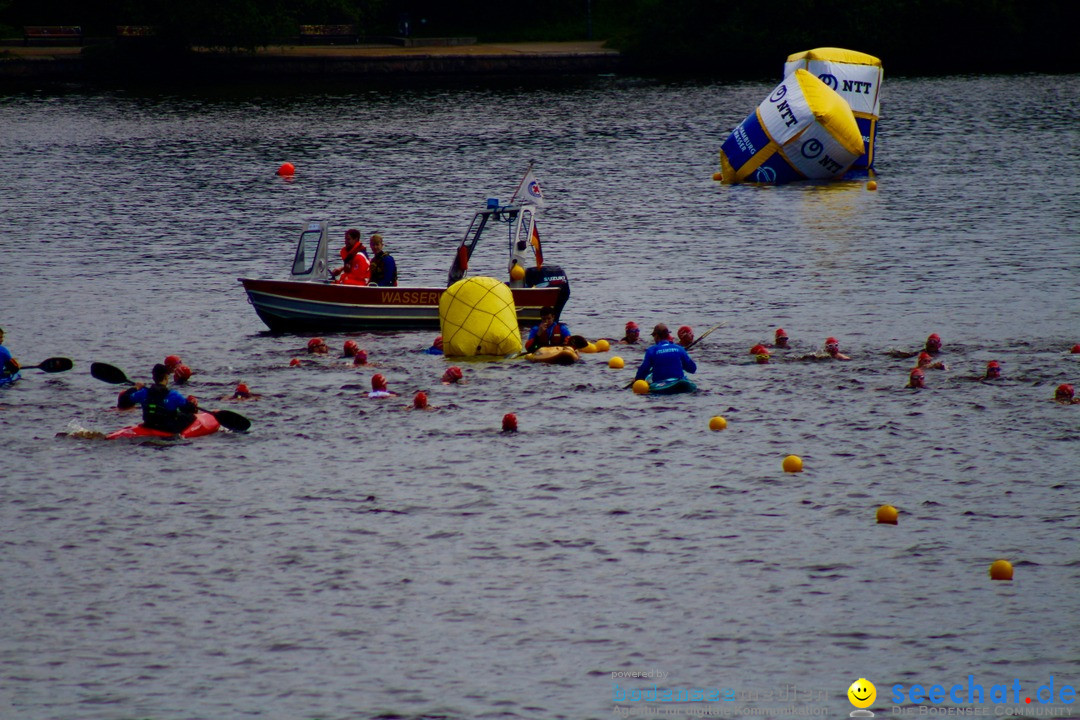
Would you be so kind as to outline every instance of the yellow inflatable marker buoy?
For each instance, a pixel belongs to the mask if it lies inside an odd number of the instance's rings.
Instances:
[[[877,189],[877,183],[873,180],[869,180],[866,184],[866,189],[869,191],[873,191]]]
[[[799,456],[793,455],[789,455],[784,458],[782,465],[784,471],[790,473],[795,473],[803,471],[803,461]]]
[[[605,339],[598,339],[595,343],[598,352],[606,352],[610,350],[610,346],[609,342]]]
[[[898,511],[894,506],[888,505],[881,505],[876,512],[876,521],[880,524],[898,524]]]
[[[632,387],[634,394],[648,394],[650,391],[650,387],[648,382],[644,380],[640,379],[634,382]]]
[[[468,357],[478,355],[505,355],[521,352],[522,345],[515,305],[512,293],[508,286],[494,278],[477,276],[456,282],[441,294],[439,305],[439,313],[444,355],[448,357]]]
[[[620,369],[624,368],[624,360],[618,356],[614,356],[608,360],[608,367],[612,369]]]
[[[727,427],[727,423],[726,419],[721,416],[715,416],[709,420],[709,428],[712,430],[717,431],[725,429]]]
[[[515,263],[510,271],[510,276],[512,280],[517,281],[524,279],[525,275],[525,271],[523,267],[519,264]]]
[[[1011,581],[1013,578],[1013,566],[1008,560],[1000,559],[991,564],[989,568],[989,575],[992,580],[998,580]]]

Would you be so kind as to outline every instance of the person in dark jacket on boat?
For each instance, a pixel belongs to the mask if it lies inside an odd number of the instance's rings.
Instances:
[[[564,323],[555,321],[555,309],[549,306],[544,306],[541,310],[541,321],[539,325],[533,327],[525,343],[525,349],[531,352],[541,347],[550,346],[562,346],[567,344],[571,335],[568,326]]]
[[[370,237],[370,246],[373,254],[370,264],[370,285],[383,286],[398,286],[396,263],[393,257],[384,250],[383,238],[380,234],[376,233]]]
[[[656,325],[652,333],[654,344],[647,349],[643,360],[635,376],[635,380],[646,379],[651,375],[651,382],[657,383],[685,377],[685,372],[696,373],[696,364],[684,348],[671,340],[670,333],[666,325],[661,323]]]
[[[143,425],[149,428],[177,434],[183,431],[195,421],[198,408],[196,399],[192,396],[186,397],[177,391],[168,389],[169,368],[163,364],[156,364],[152,370],[153,384],[149,386],[139,383],[121,392],[117,401],[118,408],[127,409],[141,403],[143,410]]]

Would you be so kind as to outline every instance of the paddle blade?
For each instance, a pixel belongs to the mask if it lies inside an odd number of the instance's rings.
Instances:
[[[73,363],[72,359],[61,357],[52,357],[47,359],[35,367],[47,373],[54,373],[63,372],[72,369]]]
[[[132,384],[123,371],[116,367],[108,364],[95,362],[91,364],[90,372],[94,378],[112,384]]]
[[[245,417],[235,412],[226,410],[209,411],[218,421],[224,427],[234,432],[245,432],[250,428],[251,422]]]

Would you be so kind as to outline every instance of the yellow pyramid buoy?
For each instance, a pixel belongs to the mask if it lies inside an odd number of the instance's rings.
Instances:
[[[624,368],[624,360],[618,356],[614,356],[609,359],[608,364],[609,368],[614,369],[620,369]]]
[[[650,387],[648,382],[642,379],[634,381],[632,388],[635,394],[648,394],[650,391]]]
[[[721,416],[715,416],[710,419],[709,424],[709,428],[712,430],[717,431],[725,429],[727,427],[727,423],[726,419]]]
[[[888,505],[883,505],[878,508],[876,515],[876,521],[880,524],[898,524],[898,511],[894,506]]]
[[[790,473],[795,473],[803,471],[803,461],[799,456],[793,455],[788,455],[783,459],[782,466],[784,471]]]
[[[608,340],[601,338],[596,341],[595,344],[598,352],[606,352],[610,350],[610,345]]]
[[[989,575],[992,580],[998,580],[1011,581],[1013,578],[1013,566],[1008,560],[1000,559],[992,563],[989,569]]]

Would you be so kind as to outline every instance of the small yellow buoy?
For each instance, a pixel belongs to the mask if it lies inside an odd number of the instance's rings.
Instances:
[[[877,189],[877,183],[873,180],[869,180],[866,184],[866,189],[869,191],[873,191]]]
[[[525,272],[524,268],[520,265],[515,263],[512,267],[510,271],[510,276],[512,280],[517,281],[522,280],[525,276]]]
[[[713,181],[722,181],[722,172],[718,171],[719,172],[715,172],[712,176]]]
[[[989,575],[992,580],[1004,580],[1011,581],[1013,578],[1013,566],[1008,560],[1000,559],[992,563],[989,569]]]
[[[624,362],[622,358],[618,356],[614,356],[609,359],[608,365],[610,369],[620,369],[624,368]]]
[[[648,382],[642,379],[634,381],[632,388],[635,394],[648,394],[650,391],[650,387]]]
[[[293,176],[295,172],[295,168],[293,164],[289,162],[284,162],[278,169],[276,174],[280,176]]]
[[[610,350],[610,346],[609,342],[605,339],[600,338],[595,343],[598,352],[606,352]]]
[[[898,511],[894,506],[888,505],[883,505],[878,508],[876,515],[877,524],[898,524]]]
[[[782,463],[783,471],[790,473],[802,472],[803,468],[803,460],[798,456],[794,455],[790,455],[785,457]]]
[[[709,428],[712,430],[717,431],[725,429],[727,427],[727,423],[726,419],[721,416],[715,416],[710,419],[709,424]]]

